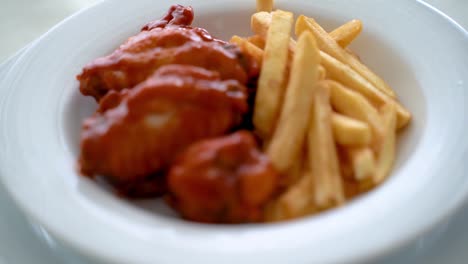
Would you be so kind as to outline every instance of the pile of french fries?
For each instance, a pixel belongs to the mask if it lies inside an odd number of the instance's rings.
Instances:
[[[382,183],[390,173],[395,159],[396,133],[408,125],[411,119],[411,113],[399,103],[395,93],[387,83],[365,65],[347,48],[362,31],[362,21],[353,20],[328,33],[312,18],[300,15],[295,23],[296,42],[291,36],[294,19],[293,13],[280,10],[273,11],[273,2],[269,0],[257,0],[257,12],[252,16],[251,25],[254,35],[246,38],[233,36],[230,42],[238,44],[243,51],[251,55],[262,66],[259,78],[253,118],[256,132],[264,141],[264,149],[275,167],[282,175],[283,192],[278,198],[271,202],[265,211],[266,221],[279,221],[316,213],[342,205],[348,200]]]

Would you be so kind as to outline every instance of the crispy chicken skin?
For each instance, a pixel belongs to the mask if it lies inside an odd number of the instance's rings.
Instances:
[[[195,143],[178,156],[168,174],[169,202],[184,218],[200,222],[229,223],[256,222],[262,220],[262,211],[264,206],[275,194],[278,178],[277,174],[269,160],[258,148],[251,132],[245,131],[240,131],[224,137],[206,140]]]
[[[193,19],[193,8],[176,5],[171,8],[166,16],[159,20],[147,24],[138,35],[130,38],[110,55],[95,60],[84,67],[81,73],[77,77],[80,83],[80,90],[82,94],[92,96],[98,101],[111,90],[119,91],[128,88],[132,88],[153,74],[155,70],[164,65],[173,64],[180,64],[198,66],[210,70],[218,71],[222,80],[234,79],[245,85],[251,75],[258,74],[258,65],[252,60],[243,56],[238,48],[223,41],[214,38],[204,29],[189,26]]]
[[[160,68],[149,78],[132,89],[108,94],[102,101],[99,109],[95,115],[85,120],[81,136],[81,151],[79,162],[82,173],[89,176],[102,175],[117,186],[144,180],[149,175],[160,172],[169,167],[174,157],[192,143],[204,139],[221,136],[240,123],[242,114],[246,112],[248,107],[246,101],[246,88],[236,80],[222,80],[219,73],[197,67],[184,65],[169,65]]]

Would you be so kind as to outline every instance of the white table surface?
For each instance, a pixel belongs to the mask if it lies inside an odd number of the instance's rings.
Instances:
[[[0,65],[0,81],[6,73],[5,69],[14,61],[14,54],[66,17],[76,11],[97,2],[97,0],[0,0]],[[31,225],[25,217],[13,204],[10,198],[6,196],[4,188],[0,184],[0,264],[27,264],[90,263],[47,238],[47,234],[41,232],[39,228]],[[425,237],[420,239],[417,243],[379,263],[400,263],[449,264],[468,263],[468,204],[455,218],[441,226],[435,231]],[[425,0],[430,4],[442,11],[468,30],[468,0]]]

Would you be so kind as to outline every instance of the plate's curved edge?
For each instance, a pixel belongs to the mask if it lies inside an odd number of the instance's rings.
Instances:
[[[423,0],[416,0],[417,2],[418,3],[424,6],[434,12],[443,17],[447,20],[454,26],[460,30],[462,33],[463,31],[465,35],[468,39],[468,28],[465,28],[452,18],[444,12],[439,9],[428,3]]]
[[[453,215],[457,210],[460,207],[464,204],[463,201],[468,201],[468,193],[467,193],[456,200],[459,202],[454,202],[454,204],[451,208],[449,213],[448,211],[445,216],[432,224],[428,225],[426,229],[422,230],[418,236],[420,236],[429,231],[433,226],[438,224],[442,222]],[[437,14],[443,16],[447,20],[455,27],[462,32],[468,41],[468,31],[466,30],[455,21],[445,14],[436,8],[426,3],[421,0],[417,0],[417,2],[425,6]],[[47,32],[36,41],[38,42],[51,31],[65,23],[70,19],[72,19],[88,9],[107,1],[109,0],[101,0],[87,8],[81,10],[65,19]],[[404,246],[405,245],[398,246],[398,247],[389,249],[388,252],[380,252],[374,256],[379,259],[382,255],[390,254]],[[20,53],[17,59],[18,60],[12,63],[16,65],[16,62],[21,60],[23,57],[27,56],[27,49],[21,55]],[[406,244],[410,243],[419,237],[414,237],[404,242],[406,246]],[[97,258],[104,262],[110,259],[99,258],[102,256],[95,255],[91,256]],[[59,241],[63,242],[69,246],[75,245],[64,240],[58,239]],[[74,248],[83,253],[89,256],[89,252],[83,251],[85,250],[78,248]],[[365,260],[369,260],[369,256],[364,256]],[[60,238],[60,235],[58,236],[52,232],[56,238]],[[14,200],[14,195],[9,194]],[[33,43],[32,45],[28,47],[34,47]],[[15,204],[19,204],[16,200]],[[461,163],[463,160],[461,157]],[[15,67],[14,66],[7,70]]]
[[[434,219],[432,222],[428,221],[425,226],[426,227],[421,228],[405,239],[401,239],[400,244],[396,244],[391,247],[389,247],[385,250],[372,254],[352,262],[357,264],[369,261],[376,261],[381,258],[395,253],[407,246],[417,241],[421,237],[428,233],[435,227],[454,216],[458,211],[461,208],[468,204],[468,185],[467,183],[464,194],[459,196],[445,212],[439,219]],[[445,13],[423,0],[416,0],[416,2],[431,12],[444,18],[453,27],[463,35],[468,44],[468,28],[466,29]],[[468,157],[468,149],[465,147],[464,155],[462,155],[457,163],[463,165],[466,161]],[[465,123],[468,124],[468,119],[465,114]],[[468,171],[465,171],[465,175],[468,175]]]

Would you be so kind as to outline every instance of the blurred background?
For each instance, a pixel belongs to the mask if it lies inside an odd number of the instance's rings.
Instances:
[[[0,62],[4,61],[18,50],[44,33],[53,26],[68,16],[80,9],[99,1],[95,0],[0,0]]]
[[[24,46],[44,33],[53,26],[68,16],[82,8],[89,6],[100,0],[0,0],[0,63],[4,61]],[[468,0],[426,0],[424,1],[440,9],[455,20],[468,27]]]

